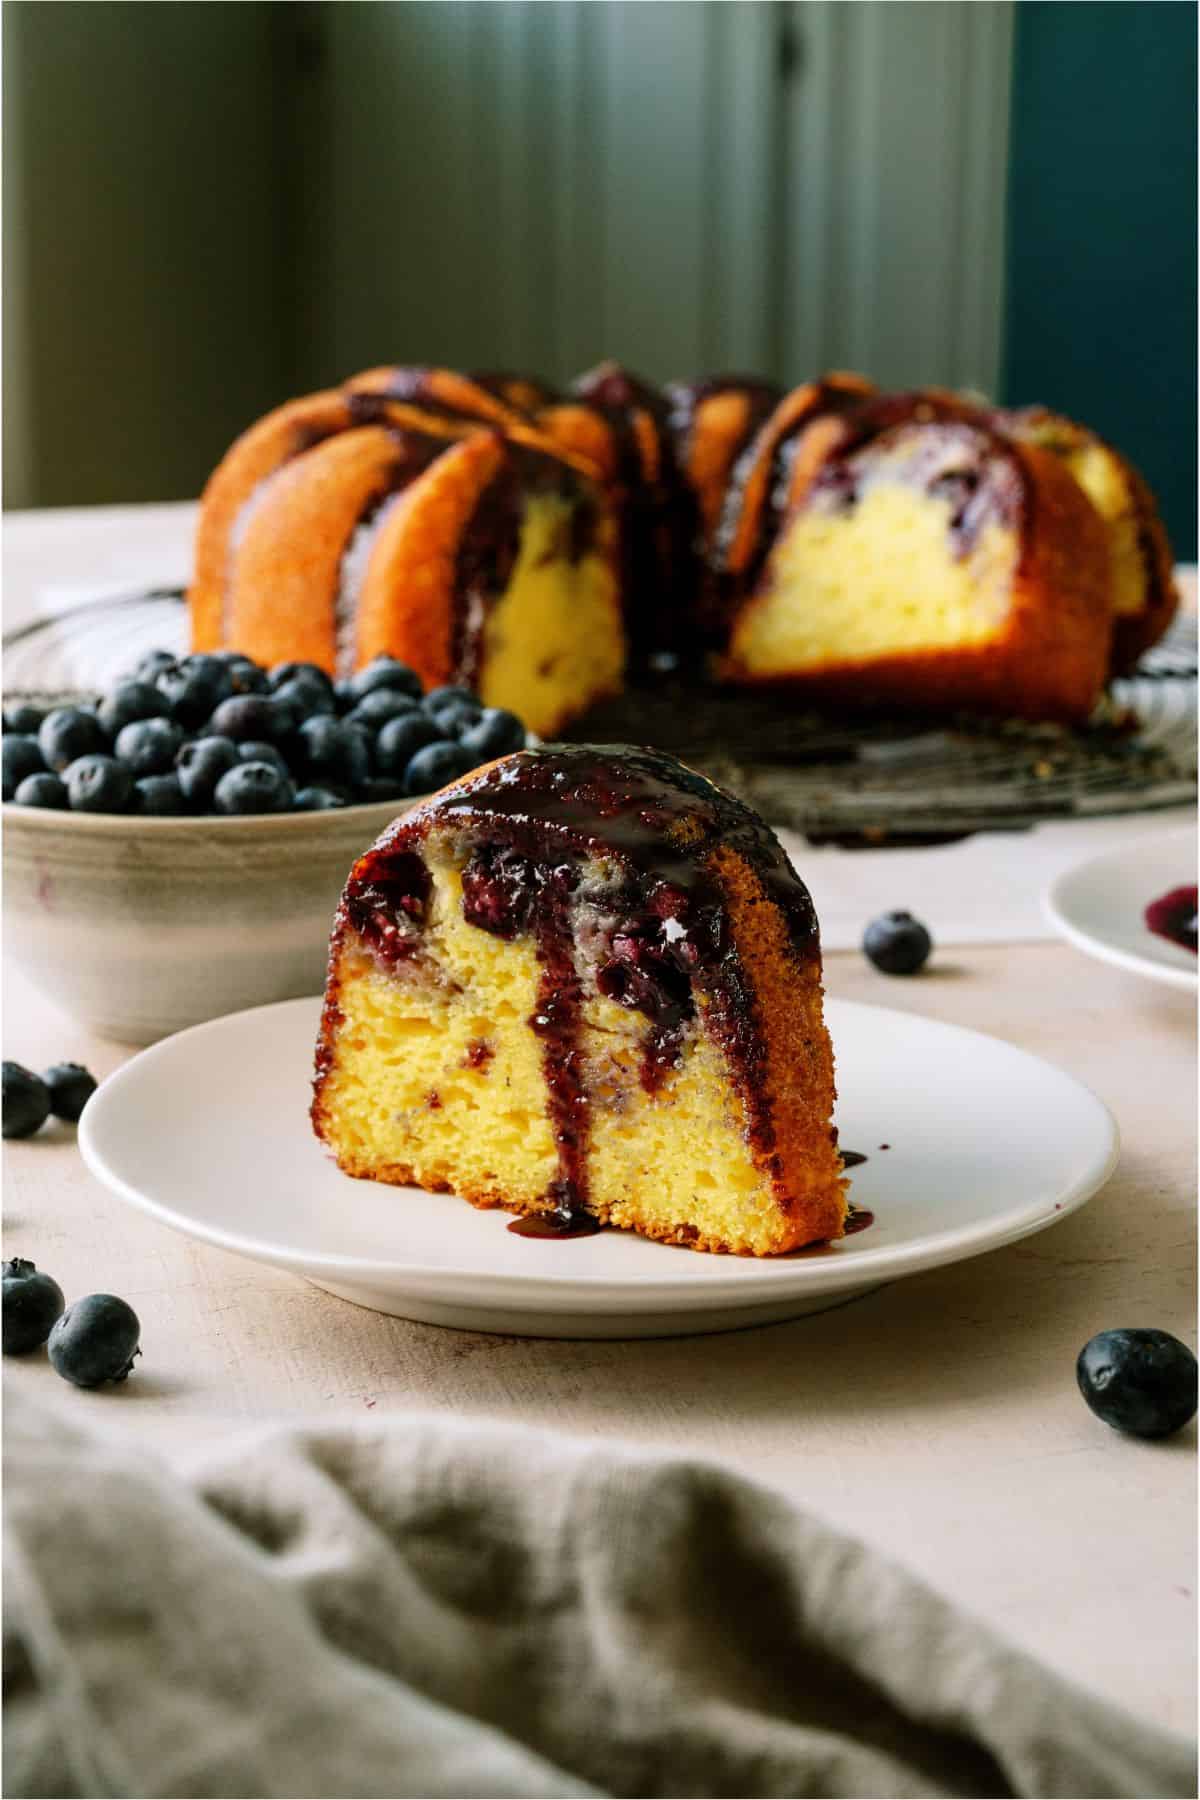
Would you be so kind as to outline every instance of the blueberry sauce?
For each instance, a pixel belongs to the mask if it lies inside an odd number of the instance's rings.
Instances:
[[[599,1220],[587,1213],[556,1210],[551,1213],[536,1213],[515,1218],[508,1223],[507,1230],[517,1235],[528,1238],[561,1240],[595,1235],[604,1228]]]
[[[849,1236],[865,1230],[875,1223],[875,1214],[868,1209],[852,1206],[848,1212],[844,1225],[844,1235]]]
[[[1173,889],[1147,906],[1144,915],[1145,924],[1151,932],[1193,953],[1197,953],[1198,933],[1197,907],[1198,903],[1198,888],[1193,885]]]
[[[539,1038],[559,1171],[548,1191],[560,1229],[571,1231],[586,1214],[589,1111],[582,1050],[585,991],[589,986],[647,1019],[640,1076],[646,1090],[655,1093],[677,1063],[699,994],[705,999],[707,1029],[722,1043],[745,1103],[750,1144],[762,1155],[775,1148],[774,1125],[763,1079],[765,1051],[755,994],[729,933],[724,887],[717,859],[727,850],[751,868],[785,923],[798,968],[820,955],[813,903],[772,834],[755,814],[704,779],[656,751],[563,746],[517,754],[475,776],[435,804],[438,829],[461,833],[469,850],[462,874],[462,911],[467,923],[503,939],[533,937],[541,972],[531,1027]],[[424,808],[403,818],[357,865],[346,899],[346,916],[386,960],[413,954],[428,897],[428,877],[414,844],[429,826]]]
[[[868,1159],[867,1154],[848,1150],[841,1150],[840,1154],[843,1167],[848,1169],[866,1163]]]

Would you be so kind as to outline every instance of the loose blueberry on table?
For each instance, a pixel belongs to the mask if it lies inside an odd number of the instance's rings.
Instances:
[[[1092,1338],[1080,1353],[1076,1367],[1078,1386],[1089,1408],[1105,1423],[1123,1433],[1152,1440],[1171,1435],[1188,1423],[1197,1411],[1198,1371],[1196,1357],[1188,1347],[1171,1334],[1157,1329],[1128,1328],[1103,1331]]]
[[[240,653],[196,654],[180,658],[154,650],[92,706],[60,706],[48,711],[16,700],[3,710],[3,799],[27,808],[168,817],[317,811],[419,795],[526,744],[525,727],[513,713],[486,706],[464,686],[446,686],[423,695],[420,678],[407,665],[385,656],[336,684],[315,664],[291,661],[265,670]]]
[[[5,1355],[24,1355],[45,1343],[55,1323],[64,1311],[65,1303],[62,1291],[55,1281],[30,1261],[18,1258],[2,1263],[2,1348]]]
[[[891,975],[908,975],[918,972],[928,959],[932,949],[932,939],[926,927],[909,913],[901,910],[882,914],[867,926],[863,940],[863,950],[869,961],[882,972]]]
[[[132,1308],[120,1298],[107,1294],[92,1294],[72,1304],[57,1320],[50,1332],[47,1346],[50,1361],[57,1373],[77,1386],[89,1388],[108,1382],[123,1382],[133,1369],[135,1359],[140,1353],[140,1323]]]
[[[98,1083],[87,1069],[75,1063],[58,1063],[40,1077],[15,1061],[5,1060],[3,1064],[3,1135],[5,1139],[30,1137],[35,1134],[51,1115],[67,1123],[76,1123]]]

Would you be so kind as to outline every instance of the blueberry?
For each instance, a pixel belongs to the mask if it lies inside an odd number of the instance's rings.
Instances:
[[[460,700],[441,701],[437,706],[426,709],[447,737],[453,736],[459,739],[481,722],[482,710],[478,703]]]
[[[478,766],[475,758],[459,744],[440,743],[429,745],[415,753],[409,762],[405,776],[406,793],[411,796],[430,793]]]
[[[333,684],[327,672],[315,663],[291,661],[274,665],[265,676],[269,691],[277,692],[288,683],[297,679],[318,686],[332,697]]]
[[[18,1355],[28,1353],[45,1343],[53,1326],[64,1310],[65,1300],[59,1285],[30,1261],[18,1258],[3,1263],[0,1273],[0,1294],[2,1298],[2,1348],[5,1355]]]
[[[435,711],[448,702],[468,702],[478,710],[482,708],[479,696],[467,687],[459,685],[448,685],[429,690],[424,696],[422,704],[430,711]]]
[[[183,796],[188,805],[199,811],[210,808],[217,783],[237,763],[237,744],[228,737],[212,735],[194,739],[184,744],[177,754],[175,768]]]
[[[172,772],[145,777],[136,781],[131,810],[135,813],[144,816],[181,816],[187,812],[188,807],[177,775]]]
[[[862,948],[869,961],[882,972],[892,975],[908,975],[920,971],[932,951],[932,940],[927,928],[906,911],[894,911],[879,916],[869,924],[864,935]]]
[[[291,783],[273,764],[264,762],[238,763],[221,777],[214,792],[214,807],[218,813],[228,815],[276,813],[289,811],[292,806],[294,791]]]
[[[238,741],[259,740],[278,742],[288,735],[296,721],[289,705],[277,706],[274,697],[263,694],[233,695],[217,706],[208,724],[208,735],[224,736]]]
[[[315,714],[336,715],[337,707],[331,686],[327,684],[319,685],[309,678],[298,675],[280,685],[274,692],[273,697],[278,705],[289,707],[297,724],[302,720]]]
[[[121,1382],[132,1372],[135,1357],[139,1354],[140,1325],[136,1315],[126,1302],[110,1294],[92,1294],[74,1303],[61,1314],[49,1333],[48,1354],[56,1373],[80,1387],[95,1387],[106,1381]]]
[[[444,737],[436,722],[426,714],[417,710],[384,723],[376,739],[375,756],[379,774],[403,779],[407,767],[414,754],[423,748],[444,741]]]
[[[371,776],[371,758],[367,737],[347,722],[323,715],[317,715],[304,720],[296,735],[296,768],[309,785],[357,788]]]
[[[5,1060],[2,1069],[2,1134],[4,1139],[28,1137],[40,1129],[50,1115],[50,1094],[42,1079],[18,1063]]]
[[[158,674],[164,670],[177,667],[178,657],[164,650],[154,650],[145,654],[133,668],[131,679],[153,684]]]
[[[119,733],[114,747],[117,760],[126,766],[136,778],[164,774],[173,768],[176,756],[183,742],[183,730],[174,720],[158,717],[139,720],[126,725]]]
[[[67,788],[59,776],[46,772],[40,772],[28,776],[19,784],[13,797],[16,803],[20,805],[45,809],[64,810],[70,805]]]
[[[260,741],[248,740],[236,745],[236,758],[238,762],[266,762],[275,767],[282,776],[290,779],[291,770],[283,754],[275,745]]]
[[[367,803],[389,802],[398,800],[406,796],[403,779],[395,776],[379,776],[370,778],[359,791],[361,800]]]
[[[122,813],[128,810],[133,794],[133,777],[129,769],[113,758],[105,755],[83,755],[68,766],[64,777],[71,809],[88,812]]]
[[[108,741],[97,717],[92,713],[76,707],[60,707],[50,712],[43,721],[38,733],[38,743],[46,766],[59,774],[78,758],[107,752]]]
[[[267,673],[258,664],[240,652],[222,652],[213,654],[228,670],[234,694],[246,694],[266,691],[267,686]]]
[[[293,805],[295,811],[314,811],[335,809],[345,807],[346,801],[342,795],[329,789],[317,786],[306,786],[299,789],[296,793]]]
[[[154,682],[166,701],[172,718],[184,729],[191,731],[200,728],[221,704],[233,696],[233,684],[228,667],[212,657],[198,655],[187,659],[172,668],[161,670]]]
[[[51,1114],[66,1123],[77,1123],[85,1105],[97,1086],[95,1079],[86,1068],[78,1064],[68,1062],[55,1065],[45,1072],[42,1078],[49,1094]]]
[[[415,698],[394,688],[381,687],[370,691],[359,701],[347,715],[348,722],[360,724],[374,734],[391,718],[417,712],[419,704]]]
[[[1187,1424],[1197,1410],[1197,1361],[1191,1350],[1174,1336],[1161,1330],[1130,1328],[1105,1331],[1092,1338],[1080,1353],[1076,1366],[1078,1386],[1090,1409],[1105,1423],[1122,1432],[1145,1438],[1164,1438]]]
[[[380,688],[392,688],[418,699],[422,692],[422,683],[414,671],[406,665],[388,656],[380,656],[354,674],[344,685],[353,702],[359,701],[368,693]]]
[[[114,740],[125,727],[136,721],[166,716],[169,711],[168,702],[158,688],[145,681],[124,681],[101,701],[97,709],[97,718],[110,740]]]
[[[43,710],[29,703],[18,702],[3,710],[3,732],[36,737],[44,715]]]
[[[44,772],[45,766],[38,739],[30,735],[8,734],[0,739],[3,779],[3,797],[5,801],[12,799],[21,783],[29,776]]]
[[[526,733],[524,725],[516,715],[502,709],[489,708],[484,710],[478,722],[460,734],[460,744],[480,762],[505,755],[525,747]]]

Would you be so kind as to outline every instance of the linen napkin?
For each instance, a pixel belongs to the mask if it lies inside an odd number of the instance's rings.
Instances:
[[[890,1563],[774,1494],[711,1465],[479,1423],[411,1415],[366,1426],[263,1429],[166,1465],[124,1443],[86,1433],[35,1402],[20,1378],[10,1383],[5,1427],[6,1793],[10,1796],[639,1796],[1194,1795],[1194,1747],[1115,1711],[1019,1653]]]

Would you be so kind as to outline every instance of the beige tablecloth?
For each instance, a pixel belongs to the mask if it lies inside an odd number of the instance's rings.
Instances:
[[[1193,1749],[1072,1687],[869,1549],[767,1491],[715,1467],[524,1431],[414,1416],[385,1425],[263,1432],[195,1461],[187,1479],[64,1422],[17,1384],[8,1401],[5,1492],[6,1792],[9,1796],[985,1795],[1182,1797],[1196,1792]]]

